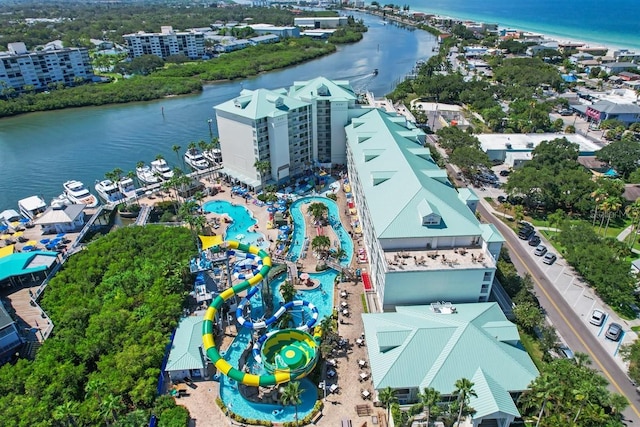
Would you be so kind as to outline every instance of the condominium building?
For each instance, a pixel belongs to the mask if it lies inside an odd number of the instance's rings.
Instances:
[[[351,120],[369,110],[356,102],[359,99],[347,81],[334,81],[321,77],[308,81],[294,82],[290,89],[244,91],[237,97],[215,107],[220,144],[225,167],[222,173],[252,188],[261,188],[263,183],[285,182],[291,177],[302,175],[317,165],[327,166],[346,163],[346,139],[344,128]],[[257,161],[269,161],[270,171],[265,172],[262,177],[255,166]],[[246,154],[253,152],[253,157]]]
[[[204,33],[199,31],[194,30],[186,32],[175,32],[171,26],[161,26],[161,33],[146,33],[141,31],[137,33],[124,35],[123,37],[127,44],[129,58],[133,58],[148,54],[155,55],[164,59],[172,55],[183,55],[193,59],[201,58],[205,54],[204,41]]]
[[[29,52],[23,42],[8,43],[8,52],[0,52],[0,88],[4,86],[20,91],[30,88],[41,89],[47,89],[50,84],[62,83],[66,85],[72,85],[82,81],[91,80],[94,75],[87,48],[57,48],[50,46],[40,51]]]
[[[425,136],[423,131],[409,123],[402,117],[376,109],[352,120],[346,128],[347,146],[347,164],[352,192],[363,233],[362,242],[369,256],[370,272],[364,273],[363,278],[375,291],[383,310],[391,310],[398,306],[430,303],[437,301],[448,301],[456,303],[488,301],[496,269],[496,264],[504,239],[493,225],[480,223],[474,214],[479,198],[469,189],[456,190],[450,182],[445,170],[439,168],[433,159],[429,148],[424,147]]]

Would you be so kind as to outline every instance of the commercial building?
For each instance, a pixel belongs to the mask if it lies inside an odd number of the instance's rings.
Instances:
[[[314,28],[318,29],[323,28],[337,28],[342,26],[346,26],[348,21],[348,17],[344,16],[339,16],[337,17],[304,17],[294,18],[294,25],[298,27],[309,28]]]
[[[22,42],[8,43],[8,52],[0,52],[0,82],[7,87],[19,91],[27,90],[31,88],[38,90],[48,89],[51,84],[61,83],[67,86],[75,85],[79,82],[90,81],[94,77],[92,65],[86,48],[68,48],[56,49],[53,45],[40,51],[30,52],[26,49],[26,45]]]
[[[620,121],[627,126],[633,123],[640,122],[640,106],[630,103],[619,103],[608,100],[600,100],[586,108],[586,115],[589,120],[599,125],[603,120],[615,119]]]
[[[344,127],[352,118],[365,112],[348,81],[334,81],[321,77],[308,81],[294,82],[290,89],[244,91],[237,97],[215,107],[220,144],[225,166],[221,173],[254,189],[259,189],[264,183],[285,182],[291,177],[302,175],[318,165],[346,164],[346,140]],[[269,162],[270,170],[263,173],[262,178],[254,164],[262,161]],[[254,152],[253,156],[246,155]]]
[[[395,313],[362,314],[374,389],[378,391],[390,387],[401,405],[418,402],[418,393],[429,387],[439,390],[444,400],[453,396],[456,381],[462,378],[470,379],[477,397],[472,397],[469,404],[476,411],[471,417],[471,426],[486,425],[507,426],[520,415],[514,402],[538,375],[538,371],[529,356],[520,343],[517,327],[506,319],[497,303],[482,303],[453,305],[437,303],[423,306],[398,307]]]
[[[435,301],[470,302],[487,301],[491,290],[498,258],[504,239],[493,225],[480,223],[474,214],[479,198],[469,189],[456,190],[449,181],[446,171],[438,167],[431,155],[430,149],[424,146],[425,134],[402,117],[375,109],[353,120],[346,126],[347,144],[347,164],[353,197],[363,232],[363,242],[370,259],[370,272],[364,273],[363,281],[370,281],[384,310],[391,310],[400,305],[427,304]]]
[[[186,317],[181,319],[175,332],[164,371],[167,373],[172,381],[177,381],[186,378],[202,378],[206,377],[208,363],[202,351],[202,329],[203,315]]]
[[[164,59],[172,55],[183,55],[192,59],[196,59],[200,58],[205,54],[204,41],[204,33],[199,31],[175,32],[171,26],[161,26],[161,33],[146,33],[141,31],[137,33],[124,35],[127,46],[129,59],[149,54],[154,55]]]
[[[271,34],[276,35],[281,38],[291,37],[296,38],[300,37],[300,28],[293,26],[276,26],[269,24],[263,24],[257,24],[249,25],[254,31],[257,35],[266,35]]]

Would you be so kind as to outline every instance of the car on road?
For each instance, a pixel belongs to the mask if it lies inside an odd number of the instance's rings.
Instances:
[[[556,261],[557,257],[554,253],[547,252],[545,256],[543,257],[542,262],[548,265],[550,265],[554,263]]]
[[[537,246],[540,244],[541,240],[541,238],[536,234],[534,234],[534,235],[530,237],[528,242],[529,246]]]
[[[602,311],[597,309],[594,309],[591,314],[589,321],[592,324],[596,326],[601,326],[606,318],[606,314]]]
[[[534,251],[534,255],[539,256],[543,256],[547,251],[547,249],[545,245],[539,244]]]
[[[616,323],[611,323],[608,327],[606,333],[605,332],[605,337],[613,341],[618,341],[620,338],[623,330],[621,325],[620,325]]]

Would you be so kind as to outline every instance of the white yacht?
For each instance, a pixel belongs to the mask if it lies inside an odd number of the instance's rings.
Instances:
[[[24,199],[19,200],[18,203],[20,213],[26,218],[33,220],[37,216],[44,212],[47,208],[47,205],[43,198],[39,196],[31,196]]]
[[[122,177],[117,184],[120,191],[123,194],[124,198],[128,198],[136,196],[137,192],[133,179],[128,177]]]
[[[209,164],[200,151],[196,149],[190,149],[186,151],[184,157],[185,163],[195,170],[203,170],[208,168]]]
[[[151,167],[145,164],[141,167],[136,167],[136,174],[138,178],[142,183],[147,184],[154,184],[158,183],[159,179],[155,174]]]
[[[66,181],[63,185],[64,193],[70,202],[74,204],[83,204],[90,208],[96,207],[99,203],[98,199],[85,188],[83,183],[79,181],[75,180]]]
[[[72,204],[72,203],[69,199],[65,193],[63,193],[58,196],[53,198],[50,204],[52,208],[58,209],[64,206],[67,206]]]
[[[164,180],[168,180],[172,178],[174,174],[167,164],[166,160],[162,159],[158,159],[151,162],[151,168],[154,173]]]
[[[124,196],[116,184],[112,180],[106,179],[101,181],[97,181],[95,185],[95,189],[99,197],[106,203],[116,203],[123,200]]]
[[[210,150],[205,150],[203,153],[204,158],[214,165],[222,163],[222,157],[221,150],[219,149],[212,149]]]

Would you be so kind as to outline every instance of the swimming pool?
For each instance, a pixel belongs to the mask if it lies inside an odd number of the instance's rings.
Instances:
[[[246,400],[239,392],[237,383],[223,375],[220,379],[220,397],[231,411],[243,417],[278,422],[295,421],[295,408],[291,406],[284,407],[280,404],[256,403]],[[293,230],[292,245],[289,252],[290,259],[295,260],[299,257],[305,237],[305,225],[301,207],[304,203],[321,202],[327,204],[330,223],[347,255],[340,263],[344,266],[349,265],[353,255],[353,243],[348,233],[339,220],[338,206],[333,200],[322,197],[304,197],[291,204],[291,215],[293,222]],[[310,278],[315,281],[319,281],[320,285],[316,289],[298,291],[296,298],[312,303],[317,307],[320,320],[333,312],[334,282],[338,272],[330,269],[319,273],[310,273]],[[229,227],[226,238],[233,238],[239,231],[248,240],[251,233],[245,231],[256,223],[244,206],[231,205],[227,202],[208,202],[204,208],[207,212],[227,213],[234,219],[233,230]],[[223,357],[233,366],[238,366],[244,350],[251,345],[252,330],[241,328],[233,342]],[[303,391],[301,398],[302,402],[298,407],[298,416],[300,420],[311,412],[317,400],[316,385],[306,378],[299,380]],[[279,307],[282,301],[279,290],[287,276],[283,274],[272,280],[270,284],[274,307]],[[254,320],[262,316],[263,310],[261,291],[251,299],[251,316]],[[309,313],[307,309],[302,308],[292,311],[294,321],[298,324],[305,322]],[[264,368],[256,363],[250,355],[247,361],[248,370],[256,375],[265,374]],[[245,217],[238,208],[243,208]],[[209,203],[218,203],[208,207]]]
[[[258,232],[249,231],[257,222],[250,211],[244,206],[233,204],[229,202],[221,200],[209,201],[203,205],[202,211],[220,214],[227,214],[234,220],[227,228],[224,238],[227,240],[237,240],[243,243],[254,245],[264,248],[268,248],[269,243],[265,241],[265,237],[262,233]],[[263,240],[258,244],[259,238]]]
[[[291,204],[290,209],[291,217],[293,221],[293,232],[292,243],[289,250],[289,258],[294,261],[297,260],[300,255],[306,235],[311,236],[310,231],[305,229],[305,220],[302,211],[302,205],[307,203],[322,202],[328,207],[328,216],[330,224],[335,232],[340,242],[340,247],[346,252],[347,256],[341,260],[340,264],[345,267],[350,264],[353,254],[353,242],[347,231],[341,223],[337,203],[329,198],[314,196],[316,197],[304,197],[297,200]]]

